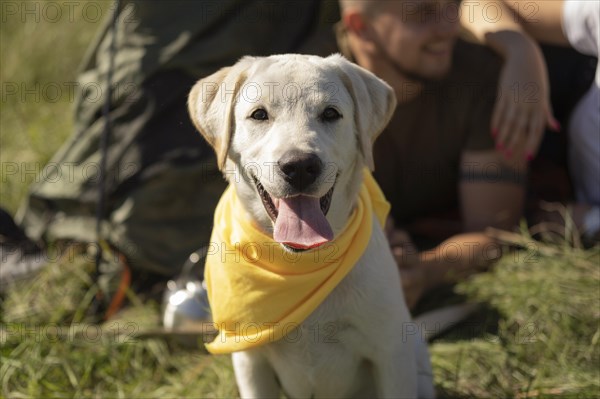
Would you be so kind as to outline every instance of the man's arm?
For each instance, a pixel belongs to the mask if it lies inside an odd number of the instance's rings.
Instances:
[[[392,245],[392,250],[401,274],[401,280],[406,301],[409,308],[413,308],[424,294],[442,285],[455,283],[479,271],[486,270],[501,254],[501,247],[495,240],[481,232],[473,232],[454,235],[444,241],[433,249],[421,252],[417,252],[412,245],[396,246]]]
[[[423,294],[443,284],[455,283],[474,273],[486,269],[501,256],[501,247],[495,240],[484,233],[486,227],[510,229],[517,225],[522,214],[525,196],[526,164],[518,160],[508,161],[494,149],[487,151],[471,151],[463,153],[461,164],[461,177],[459,185],[459,191],[464,233],[457,234],[447,239],[433,249],[418,253],[410,244],[407,236],[398,235],[398,240],[390,239],[394,254],[401,271],[403,287],[408,306],[412,308]]]
[[[502,0],[505,6],[511,10],[518,18],[521,25],[532,37],[544,43],[567,46],[570,45],[567,38],[564,34],[562,24],[564,0],[554,0],[550,1],[544,0],[526,0],[512,1]]]
[[[478,41],[489,45],[502,54],[510,46],[516,44],[509,38],[501,37],[500,32],[513,32],[522,33],[526,32],[532,37],[542,42],[558,45],[570,45],[563,32],[562,23],[564,0],[479,0],[475,1],[465,0],[461,4],[461,24],[476,37]]]
[[[525,198],[525,185],[527,178],[527,167],[522,158],[517,156],[507,159],[494,149],[485,151],[467,151],[463,153],[461,163],[461,176],[459,184],[459,199],[461,207],[463,226],[463,231],[481,231],[490,226],[505,229],[510,229],[517,225],[522,215]]]

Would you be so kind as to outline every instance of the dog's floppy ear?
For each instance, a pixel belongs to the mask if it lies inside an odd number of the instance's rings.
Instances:
[[[246,77],[246,71],[252,57],[245,57],[233,66],[223,68],[213,74],[198,81],[193,87],[188,97],[188,110],[192,121],[198,130],[215,151],[219,168],[223,169],[228,153],[232,135],[235,128],[234,109],[240,88]]]
[[[327,58],[336,64],[341,71],[341,78],[352,98],[355,110],[355,123],[360,147],[365,163],[370,169],[374,171],[373,148],[374,141],[387,125],[391,118],[396,107],[396,97],[392,88],[385,82],[367,70],[347,60],[339,54],[335,54]]]

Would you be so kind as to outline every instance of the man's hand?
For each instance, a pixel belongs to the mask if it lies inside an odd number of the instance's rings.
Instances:
[[[409,309],[413,309],[424,294],[440,285],[455,283],[473,274],[487,269],[501,254],[500,246],[491,238],[482,233],[471,233],[454,235],[433,249],[423,252],[419,252],[409,235],[405,230],[395,228],[392,220],[388,219],[385,230],[395,260],[400,272],[402,286],[406,302]]]
[[[401,229],[396,229],[393,220],[390,216],[386,223],[385,230],[393,255],[400,272],[403,291],[408,308],[412,310],[426,290],[426,277],[423,269],[419,267],[418,260],[419,256],[417,248],[407,232]]]

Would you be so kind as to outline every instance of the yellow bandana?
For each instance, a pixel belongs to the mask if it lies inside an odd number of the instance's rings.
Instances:
[[[295,253],[287,252],[276,242],[257,228],[244,210],[232,186],[225,191],[216,209],[210,250],[206,260],[205,279],[214,323],[219,333],[214,341],[205,345],[212,354],[222,354],[244,350],[281,339],[306,319],[349,272],[364,252],[368,244],[372,229],[372,217],[373,211],[383,227],[390,206],[371,174],[365,169],[363,183],[360,190],[358,203],[343,232],[334,240],[310,251]]]

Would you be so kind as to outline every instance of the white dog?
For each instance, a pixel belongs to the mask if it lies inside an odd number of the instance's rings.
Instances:
[[[232,67],[225,68],[198,82],[189,95],[189,108],[192,119],[204,137],[215,149],[220,167],[234,188],[246,213],[260,230],[277,241],[288,252],[311,251],[341,234],[356,206],[365,166],[373,170],[372,144],[392,116],[396,103],[393,89],[369,72],[336,55],[325,58],[289,54],[263,58],[245,57]],[[233,353],[233,363],[240,396],[247,398],[279,397],[280,388],[291,398],[378,397],[405,398],[434,396],[430,367],[426,349],[411,325],[411,318],[404,300],[398,271],[380,222],[372,215],[372,232],[365,250],[350,271],[314,311],[298,326],[294,340],[281,339],[253,348]],[[336,340],[315,339],[314,329],[326,325],[331,327]],[[266,168],[259,173],[248,171],[247,165]],[[245,298],[235,298],[243,304]]]

